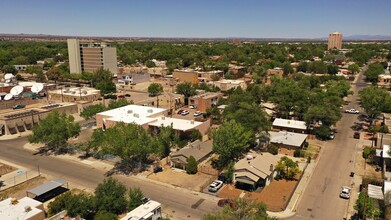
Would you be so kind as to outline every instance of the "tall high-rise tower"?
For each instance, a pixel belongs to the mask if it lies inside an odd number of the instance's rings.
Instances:
[[[336,48],[337,49],[342,49],[342,34],[338,32],[333,32],[335,33],[329,34],[328,43],[328,50]]]
[[[68,52],[70,69],[70,73],[92,72],[102,67],[108,70],[115,75],[117,74],[117,61],[116,48],[111,47],[104,43],[82,43],[77,39],[67,39],[68,48]]]

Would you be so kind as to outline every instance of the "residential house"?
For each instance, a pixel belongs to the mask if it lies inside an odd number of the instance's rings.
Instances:
[[[235,80],[223,79],[218,81],[212,82],[212,84],[218,87],[222,92],[226,92],[230,90],[231,89],[235,89],[239,87],[243,88],[241,89],[246,89],[247,87],[247,85],[245,81],[243,80]]]
[[[273,179],[277,174],[275,168],[280,158],[267,152],[259,154],[251,156],[250,155],[240,160],[234,165],[235,169],[234,178],[235,185],[240,188],[248,189],[252,191],[259,187],[264,187],[270,184]]]
[[[307,134],[293,133],[294,132],[281,131],[277,132],[271,131],[269,132],[270,136],[270,140],[269,142],[276,145],[280,148],[284,148],[288,150],[302,148],[306,141],[308,136]]]
[[[199,83],[198,76],[198,72],[194,70],[190,69],[181,70],[175,69],[177,70],[174,70],[172,75],[174,79],[176,79],[181,83],[188,82],[186,83],[197,84]]]
[[[20,219],[27,220],[44,220],[45,218],[45,213],[43,203],[28,197],[24,197],[24,198],[17,200],[19,199],[10,198],[3,200],[0,203],[0,219],[7,220],[16,220]]]
[[[171,153],[170,157],[171,165],[176,168],[182,169],[186,169],[188,157],[193,156],[197,162],[198,163],[199,163],[205,160],[212,153],[213,147],[212,141],[202,142],[199,140],[193,141],[195,142],[190,143],[185,147],[180,149],[179,151]]]
[[[189,98],[189,105],[194,106],[197,110],[202,112],[206,112],[206,110],[212,107],[217,105],[218,101],[223,95],[222,93],[218,93],[208,92],[206,93],[194,96]]]
[[[303,121],[294,120],[288,119],[277,118],[273,121],[272,127],[276,130],[280,130],[298,133],[307,133],[307,127],[305,122]]]

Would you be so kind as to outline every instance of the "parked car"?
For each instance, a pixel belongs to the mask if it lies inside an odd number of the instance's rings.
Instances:
[[[163,170],[164,169],[160,166],[158,166],[154,168],[153,171],[155,173],[162,172]]]
[[[333,140],[335,137],[335,133],[334,132],[330,132],[328,136],[328,139]]]
[[[185,110],[184,109],[181,113],[182,116],[188,115],[189,113],[189,111]]]
[[[346,112],[345,113],[355,114],[359,114],[359,111],[355,109],[348,109],[344,111]]]
[[[125,94],[125,97],[131,97],[131,94]]]
[[[236,208],[237,205],[231,200],[229,199],[220,199],[218,202],[218,206],[221,207],[226,206],[224,205],[228,205],[232,208]]]
[[[226,183],[227,179],[226,178],[225,173],[220,173],[218,176],[218,180],[223,181],[221,182]]]
[[[223,186],[223,182],[219,180],[217,180],[213,181],[209,186],[209,189],[207,189],[211,192],[216,192]]]
[[[356,139],[360,139],[360,132],[356,131],[356,133],[355,131],[353,137]]]
[[[199,116],[203,114],[199,111],[197,111],[194,113],[194,117],[198,117]]]
[[[351,188],[346,186],[344,186],[343,185],[342,190],[340,194],[341,199],[342,198],[349,199],[350,197]]]
[[[190,109],[194,109],[195,107],[192,105],[189,106]]]
[[[18,109],[25,108],[25,105],[19,104],[17,104],[11,107],[14,109]]]
[[[180,114],[185,110],[181,109],[176,113],[178,114]]]

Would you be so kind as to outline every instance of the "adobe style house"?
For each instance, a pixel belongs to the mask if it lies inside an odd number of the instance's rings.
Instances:
[[[190,105],[194,106],[197,110],[202,112],[206,112],[206,110],[212,107],[217,105],[218,101],[223,95],[222,93],[215,93],[209,92],[207,93],[206,93],[194,96],[189,98],[189,105]]]
[[[174,79],[177,79],[180,83],[187,82],[193,84],[198,84],[199,82],[198,76],[198,72],[193,70],[176,70],[178,69],[174,70],[172,75]]]
[[[279,160],[279,157],[266,152],[266,153],[257,154],[250,157],[246,157],[240,160],[234,165],[235,169],[234,178],[235,185],[239,188],[247,189],[251,191],[255,190],[259,187],[264,187],[270,184],[273,179],[277,174],[275,168]]]
[[[203,142],[196,140],[185,147],[176,152],[172,153],[171,153],[170,157],[171,165],[176,168],[182,169],[186,169],[188,157],[193,156],[197,162],[198,163],[199,163],[205,160],[212,152],[213,145],[211,141]]]

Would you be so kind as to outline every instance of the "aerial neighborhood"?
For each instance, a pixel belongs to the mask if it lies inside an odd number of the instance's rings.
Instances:
[[[268,219],[284,218],[297,219],[391,219],[391,136],[388,129],[391,124],[391,45],[386,42],[343,40],[342,33],[334,32],[326,40],[284,41],[273,40],[261,41],[255,39],[177,40],[111,38],[23,36],[23,41],[7,36],[0,36],[0,219],[27,219],[34,220],[53,219],[111,219],[134,220],[181,219]]]

